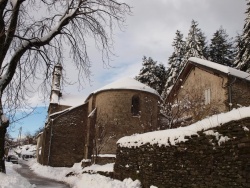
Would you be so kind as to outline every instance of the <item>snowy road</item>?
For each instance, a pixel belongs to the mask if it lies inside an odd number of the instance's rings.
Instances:
[[[19,161],[21,166],[22,166],[21,168],[17,168],[16,170],[19,174],[27,179],[31,184],[35,185],[35,188],[70,188],[69,186],[63,183],[59,182],[46,178],[38,176],[29,169],[29,166],[23,163],[21,162],[23,161]]]

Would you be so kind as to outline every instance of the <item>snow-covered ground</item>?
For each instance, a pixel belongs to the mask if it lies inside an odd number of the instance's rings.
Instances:
[[[56,168],[47,166],[43,166],[36,162],[36,159],[30,159],[26,162],[34,172],[39,175],[45,177],[59,181],[62,181],[68,184],[73,188],[141,188],[141,184],[138,180],[134,181],[131,179],[125,179],[124,181],[120,181],[97,174],[93,174],[81,173],[84,171],[90,171],[94,172],[99,171],[109,171],[107,172],[113,171],[113,164],[109,164],[101,166],[102,165],[94,165],[85,169],[82,169],[80,163],[76,163],[73,167],[69,168],[63,167],[58,167]],[[27,180],[18,174],[15,170],[15,168],[20,168],[22,166],[6,162],[7,173],[5,174],[0,173],[0,188],[33,188],[36,186],[30,184]],[[71,176],[65,177],[71,172],[73,172]]]
[[[20,168],[21,166],[17,164],[13,164],[10,162],[6,162],[6,174],[0,173],[0,188],[34,188],[34,186],[29,183],[28,180],[27,180],[20,175],[15,171],[15,168]]]
[[[120,181],[97,174],[94,173],[98,171],[109,172],[113,172],[113,164],[99,165],[93,165],[89,167],[82,169],[80,163],[76,163],[73,167],[69,168],[63,167],[58,167],[56,168],[47,166],[43,166],[37,163],[35,159],[30,159],[26,162],[35,173],[41,176],[64,182],[68,184],[74,188],[140,188],[141,184],[138,180],[126,179],[124,181]],[[133,146],[138,147],[146,143],[164,145],[168,146],[170,141],[171,145],[175,145],[177,143],[186,141],[185,136],[190,136],[202,130],[207,134],[217,135],[212,130],[206,131],[208,129],[219,126],[230,121],[234,120],[238,120],[243,118],[250,117],[250,107],[244,107],[242,108],[233,110],[229,112],[216,115],[207,118],[187,127],[182,127],[175,129],[169,130],[159,131],[126,137],[121,138],[118,142],[121,146],[125,147],[129,147]],[[0,173],[0,188],[30,188],[35,187],[35,185],[31,185],[28,181],[15,172],[15,168],[19,168],[22,166],[6,162],[7,173],[5,174]],[[33,146],[24,146],[16,150],[12,153],[25,153],[31,151],[35,152]],[[218,138],[218,142],[222,141],[226,141],[227,139],[223,137],[223,140]],[[242,125],[242,127],[245,131],[249,131],[249,129]],[[91,172],[91,174],[85,173],[81,172]],[[66,177],[67,173],[69,175]],[[152,188],[155,186],[150,186]]]
[[[30,160],[29,164],[32,170],[37,174],[44,177],[51,178],[68,183],[71,187],[76,188],[140,188],[141,186],[140,182],[138,180],[134,181],[131,179],[126,179],[123,181],[121,181],[113,179],[97,174],[93,174],[81,173],[84,171],[106,171],[108,172],[113,171],[113,164],[108,164],[103,166],[99,165],[94,165],[91,167],[87,167],[86,169],[82,169],[80,163],[76,163],[73,167],[69,168],[63,167],[55,167],[43,166],[33,160]],[[71,173],[72,171],[74,175],[66,177],[67,174]]]

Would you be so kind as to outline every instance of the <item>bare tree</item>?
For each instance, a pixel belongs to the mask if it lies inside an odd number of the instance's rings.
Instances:
[[[82,80],[83,76],[89,75],[90,60],[88,54],[86,40],[92,37],[95,41],[96,46],[101,50],[103,63],[107,61],[112,53],[109,48],[112,46],[112,32],[116,26],[123,26],[127,14],[130,13],[130,7],[126,4],[120,3],[116,0],[67,0],[63,1],[53,0],[0,0],[0,99],[0,172],[5,172],[5,167],[3,158],[4,154],[4,139],[6,131],[10,121],[7,116],[21,106],[26,105],[25,98],[29,97],[32,92],[38,90],[44,94],[47,92],[50,85],[50,76],[54,65],[59,62],[63,64],[72,62],[64,62],[65,46],[69,49],[69,54],[73,60],[72,63],[78,70],[78,80]],[[40,81],[39,88],[34,88],[34,82]]]
[[[202,89],[198,88],[199,89],[192,88],[192,91],[182,88],[182,95],[178,97],[175,97],[174,101],[165,101],[167,102],[161,104],[161,112],[164,116],[165,121],[167,122],[162,123],[163,125],[162,129],[168,129],[175,128],[181,126],[185,126],[198,121],[208,116],[210,116],[219,113],[221,108],[223,108],[223,104],[218,101],[214,101],[210,100],[208,104],[205,100],[205,97]]]

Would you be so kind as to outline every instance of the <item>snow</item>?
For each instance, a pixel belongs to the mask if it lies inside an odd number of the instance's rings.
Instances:
[[[249,129],[245,126],[243,127],[244,131],[249,131]]]
[[[115,163],[107,163],[109,164],[101,165],[95,164],[88,167],[85,167],[83,170],[83,171],[88,172],[94,173],[99,171],[106,172],[113,172],[114,164]]]
[[[27,180],[20,175],[15,171],[16,168],[20,168],[20,165],[16,164],[12,164],[11,162],[7,162],[5,163],[6,167],[6,174],[2,173],[0,173],[0,187],[3,188],[34,188],[34,186],[29,183],[28,180]]]
[[[83,104],[85,99],[86,98],[81,95],[65,94],[64,94],[59,98],[59,102],[57,102],[61,105],[70,106],[76,106],[80,104]]]
[[[152,88],[132,78],[126,77],[128,78],[123,78],[107,85],[93,92],[94,93],[96,93],[107,90],[118,90],[127,89],[143,91],[155,94],[159,96],[158,92]]]
[[[48,116],[53,116],[59,114],[65,113],[76,108],[81,106],[85,104],[86,103],[81,103],[83,104],[79,104],[75,106],[70,107],[64,110],[53,113]]]
[[[113,163],[102,166],[101,168],[101,165],[93,165],[89,167],[82,169],[81,164],[82,163],[76,163],[73,167],[69,168],[63,167],[57,167],[43,166],[33,160],[30,160],[29,163],[31,169],[37,174],[41,176],[56,180],[65,182],[71,186],[73,188],[89,188],[93,187],[104,188],[141,188],[141,183],[137,180],[133,181],[133,180],[129,178],[122,181],[117,180],[110,178],[97,174],[92,174],[83,173],[81,172],[86,171],[86,169],[91,169],[94,171],[98,170],[99,171],[112,171],[113,167]],[[66,177],[66,175],[70,173],[72,171],[74,175]]]
[[[28,145],[18,146],[15,150],[14,148],[14,153],[15,153],[22,156],[23,155],[30,155],[35,156],[36,152],[36,145],[30,145],[32,144]]]
[[[94,110],[88,115],[88,119],[89,118],[94,116],[96,111],[96,108],[94,108]]]
[[[104,157],[116,158],[116,155],[114,154],[99,154],[98,157],[101,157],[106,158]]]
[[[91,169],[93,171],[106,171],[108,172],[113,171],[113,163],[109,164],[101,166],[102,165],[93,165],[89,167],[82,169],[81,163],[77,163],[73,165],[74,166],[70,168],[62,167],[57,167],[43,166],[36,162],[36,159],[31,159],[28,161],[22,161],[31,167],[32,171],[40,176],[55,180],[64,182],[68,184],[73,188],[96,188],[94,187],[103,188],[141,188],[141,184],[139,180],[134,181],[129,178],[122,181],[117,180],[110,178],[97,174],[93,174],[81,173],[87,169]],[[0,188],[33,188],[37,186],[31,185],[28,180],[19,175],[14,169],[19,168],[22,166],[6,162],[6,168],[7,174],[0,173]],[[68,177],[65,176],[71,172],[74,172]]]
[[[218,70],[229,75],[232,75],[239,78],[245,79],[249,81],[250,81],[250,74],[247,73],[230,67],[219,64],[206,60],[194,57],[190,57],[192,58],[189,58],[189,61],[193,62],[193,63],[201,65],[214,69]]]
[[[188,141],[187,137],[194,135],[198,135],[197,132],[201,131],[205,131],[206,134],[214,134],[216,137],[216,134],[211,131],[206,131],[206,130],[220,126],[226,123],[234,120],[238,120],[243,118],[250,117],[250,107],[242,107],[244,108],[233,109],[232,111],[211,116],[186,127],[179,127],[179,128],[160,131],[156,131],[142,134],[136,134],[131,136],[127,136],[122,138],[118,140],[117,144],[121,147],[139,147],[148,143],[152,145],[154,144],[167,146],[174,145],[178,143]],[[228,140],[229,138],[224,137],[220,135],[217,135],[218,144],[220,144]]]
[[[1,120],[3,123],[7,123],[9,120],[3,113],[1,116]]]

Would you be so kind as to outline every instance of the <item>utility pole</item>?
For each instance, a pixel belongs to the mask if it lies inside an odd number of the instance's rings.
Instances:
[[[20,143],[22,136],[21,138],[22,131],[22,127],[19,128],[18,140],[18,144],[20,147]]]

